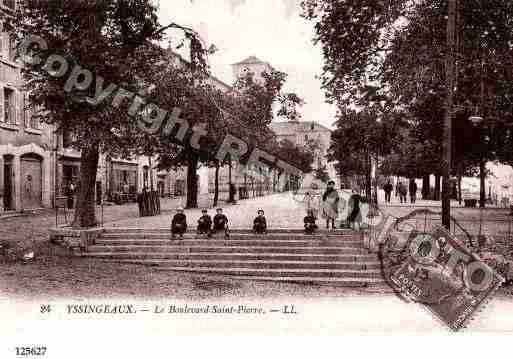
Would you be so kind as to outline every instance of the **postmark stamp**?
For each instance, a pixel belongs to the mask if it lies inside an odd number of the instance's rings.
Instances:
[[[470,250],[455,236],[441,226],[436,226],[427,231],[419,231],[415,230],[398,232],[388,229],[387,238],[380,251],[385,277],[396,293],[408,301],[419,303],[454,331],[464,328],[477,312],[481,310],[492,297],[494,293],[502,284],[505,279],[489,266],[476,254]]]

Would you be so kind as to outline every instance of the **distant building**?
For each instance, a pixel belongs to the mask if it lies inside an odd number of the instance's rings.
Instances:
[[[316,169],[321,168],[325,166],[330,178],[337,181],[337,176],[333,163],[328,162],[326,157],[330,145],[331,137],[331,130],[320,124],[314,121],[288,121],[286,122],[273,122],[270,126],[277,136],[278,141],[287,140],[300,147],[311,147],[314,151],[314,157],[313,168]]]
[[[233,64],[232,63],[232,68],[233,76],[235,81],[248,75],[248,74],[252,75],[256,82],[263,82],[263,73],[265,72],[269,73],[274,69],[270,64],[259,59],[255,56],[251,56],[241,61]]]

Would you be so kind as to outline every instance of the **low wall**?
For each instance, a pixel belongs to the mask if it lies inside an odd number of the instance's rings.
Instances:
[[[94,245],[97,239],[104,231],[104,227],[85,229],[74,229],[68,226],[63,226],[50,229],[50,242],[62,245],[70,249],[75,254],[87,252],[89,246]]]

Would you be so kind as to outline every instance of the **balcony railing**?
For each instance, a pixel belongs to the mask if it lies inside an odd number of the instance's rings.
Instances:
[[[20,83],[21,79],[20,68],[4,61],[0,61],[0,81],[2,82],[11,84],[13,86],[17,87]]]

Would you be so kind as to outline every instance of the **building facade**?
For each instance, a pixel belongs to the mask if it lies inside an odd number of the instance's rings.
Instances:
[[[27,107],[27,96],[22,87],[21,65],[14,58],[14,44],[11,34],[5,31],[3,26],[6,19],[13,15],[17,5],[15,0],[0,0],[0,145],[0,212],[9,211],[19,211],[51,206],[53,197],[52,189],[54,185],[52,173],[55,163],[55,156],[53,151],[56,139],[51,127],[38,122]]]
[[[331,130],[320,124],[314,121],[289,121],[285,122],[273,122],[270,126],[273,131],[276,135],[278,141],[286,140],[289,141],[297,146],[311,148],[314,154],[313,168],[317,169],[325,167],[331,179],[338,182],[336,171],[333,163],[327,161],[327,155],[331,140]]]

